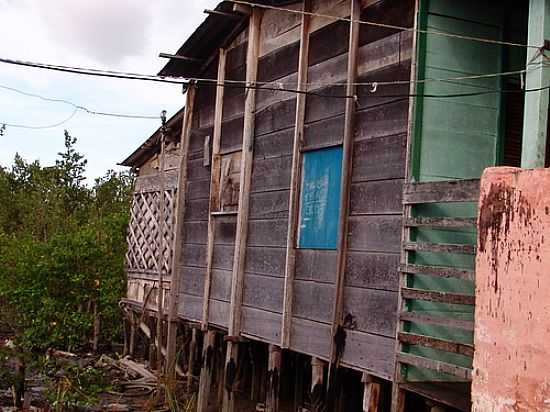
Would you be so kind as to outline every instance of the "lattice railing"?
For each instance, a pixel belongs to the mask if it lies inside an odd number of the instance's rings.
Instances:
[[[158,177],[137,178],[131,209],[131,214],[127,237],[128,247],[126,258],[127,270],[129,274],[135,273],[158,276],[159,267],[157,263],[162,256],[163,276],[170,276],[173,256],[172,246],[174,233],[175,201],[176,191],[173,176],[169,175],[165,185],[164,219],[165,218],[163,234],[159,237],[160,194]]]

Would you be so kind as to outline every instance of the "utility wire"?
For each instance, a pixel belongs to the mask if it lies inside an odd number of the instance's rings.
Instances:
[[[53,98],[47,97],[33,93],[28,92],[12,87],[0,84],[0,89],[8,90],[16,93],[30,97],[37,98],[44,101],[50,102],[61,103],[66,104],[71,106],[77,110],[81,110],[89,114],[122,118],[141,119],[159,119],[159,116],[144,115],[130,114],[126,114],[110,112],[106,112],[94,111],[89,109],[84,106],[76,104],[68,100],[63,99]]]
[[[78,111],[78,108],[74,108],[74,109],[70,115],[65,119],[57,123],[48,125],[40,126],[36,126],[20,124],[8,123],[1,121],[0,120],[0,125],[4,125],[7,127],[38,130],[41,129],[47,129],[54,128],[60,126],[69,121],[75,116]]]
[[[512,42],[502,41],[479,37],[462,35],[436,30],[431,30],[417,29],[410,27],[375,22],[371,21],[351,19],[351,18],[306,11],[302,10],[296,10],[282,7],[263,4],[242,0],[227,0],[233,3],[254,7],[287,12],[297,14],[334,20],[373,26],[376,27],[392,29],[401,31],[414,32],[424,34],[435,35],[466,40],[491,44],[503,45],[516,47],[533,48],[539,49],[542,47],[533,45]]]

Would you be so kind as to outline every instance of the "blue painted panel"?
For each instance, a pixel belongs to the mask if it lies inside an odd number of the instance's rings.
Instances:
[[[304,154],[302,179],[299,238],[298,248],[323,249],[337,249],[337,239],[341,185],[342,151],[342,146],[309,151]]]

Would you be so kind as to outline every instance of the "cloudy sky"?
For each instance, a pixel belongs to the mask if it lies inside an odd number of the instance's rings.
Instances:
[[[174,53],[205,17],[203,8],[212,8],[217,4],[217,0],[83,0],[0,0],[0,57],[63,65],[152,74],[156,74],[167,61],[157,57],[160,52]],[[70,121],[58,127],[39,130],[33,130],[8,127],[4,136],[0,138],[0,166],[10,167],[16,151],[28,161],[39,159],[43,165],[53,164],[58,151],[63,150],[63,129],[78,137],[78,150],[88,158],[88,178],[92,179],[102,175],[109,169],[113,169],[160,125],[158,120],[132,120],[95,116],[79,112]],[[97,111],[150,115],[156,115],[166,108],[170,117],[185,103],[180,86],[141,81],[100,78],[13,66],[0,63],[0,85],[14,88],[52,98],[65,99]],[[66,104],[46,102],[0,88],[0,122],[36,126],[52,125],[69,117],[74,109]]]

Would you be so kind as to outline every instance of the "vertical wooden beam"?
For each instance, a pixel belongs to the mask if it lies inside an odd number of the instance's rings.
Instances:
[[[266,405],[265,412],[279,412],[280,381],[282,360],[282,349],[274,345],[269,345],[268,372],[268,388],[266,396]]]
[[[322,412],[326,410],[326,404],[324,384],[324,371],[326,363],[322,360],[317,358],[311,358],[311,412]]]
[[[413,167],[414,123],[413,119],[416,117],[417,103],[415,96],[417,92],[417,84],[419,65],[419,56],[417,56],[418,44],[420,33],[416,32],[419,28],[420,14],[420,0],[415,0],[414,21],[414,28],[416,34],[413,38],[411,57],[411,67],[409,92],[410,92],[408,117],[407,140],[405,172],[405,182],[408,183],[411,179]],[[398,386],[402,380],[401,366],[399,362],[395,361],[394,377],[393,382],[392,389],[391,412],[403,412],[405,407],[405,391]],[[402,346],[399,340],[399,333],[403,326],[403,322],[399,320],[399,315],[405,308],[401,293],[401,289],[407,285],[407,273],[400,272],[397,310],[395,315],[397,319],[396,327],[395,348],[395,354],[401,352]],[[409,240],[410,236],[410,228],[402,225],[401,244],[403,244]],[[410,205],[403,204],[403,222],[412,216],[412,210]],[[401,249],[400,264],[405,266],[408,262],[408,251]]]
[[[521,167],[526,168],[545,167],[549,95],[549,89],[537,91],[525,93],[525,103]],[[550,0],[530,0],[528,31],[528,44],[540,46],[540,50],[533,48],[527,48],[527,58],[526,89],[540,89],[550,85],[550,70],[543,54],[546,40],[550,40]],[[540,65],[546,61],[546,66]]]
[[[216,333],[212,330],[208,330],[205,335],[203,345],[201,370],[198,395],[197,408],[197,412],[206,412],[208,408],[208,402],[209,398],[213,372],[215,365],[215,347]]]
[[[345,271],[347,251],[347,240],[352,166],[354,139],[354,133],[356,104],[355,99],[351,97],[356,95],[357,61],[359,38],[359,23],[361,8],[361,0],[351,0],[351,9],[350,14],[351,18],[348,54],[346,95],[350,97],[346,101],[345,107],[341,185],[341,193],[340,197],[338,235],[337,256],[336,295],[333,313],[331,351],[331,368],[334,362],[337,368],[339,362],[335,339],[337,333],[343,322],[344,289]]]
[[[240,175],[240,187],[233,267],[232,273],[231,298],[228,330],[230,338],[240,334],[244,269],[248,229],[249,207],[249,196],[251,181],[253,157],[256,99],[256,88],[247,88],[245,95],[244,121],[243,134],[243,144]],[[260,30],[262,12],[261,8],[254,8],[250,17],[248,32],[248,45],[246,61],[246,80],[247,86],[255,86],[257,77]],[[238,343],[232,339],[227,341],[226,372],[226,377],[236,366],[238,355]],[[234,412],[235,400],[229,388],[224,393],[223,412]],[[230,382],[226,382],[226,386],[230,386]]]
[[[223,105],[225,88],[223,84],[225,80],[226,52],[224,48],[219,48],[219,55],[216,95],[213,133],[211,171],[209,208],[207,250],[207,267],[204,290],[202,329],[207,331],[208,325],[210,295],[212,275],[212,266],[215,238],[215,217],[212,213],[219,210],[219,200],[221,169],[221,158],[220,154],[221,138],[221,132],[223,113]]]
[[[191,390],[195,360],[196,349],[197,343],[197,329],[193,327],[191,330],[191,340],[189,344],[189,355],[188,359],[187,378],[187,392],[189,393]]]
[[[180,160],[175,204],[174,217],[173,254],[171,273],[171,282],[168,312],[167,355],[166,363],[168,375],[173,375],[175,368],[177,325],[177,312],[179,297],[179,289],[181,281],[181,277],[178,270],[183,264],[182,248],[183,244],[183,228],[186,199],[187,175],[188,152],[190,137],[191,126],[192,127],[196,88],[195,84],[190,84],[186,96],[186,104],[183,118],[180,142]]]
[[[159,363],[159,371],[162,372],[163,364],[163,360],[162,347],[164,342],[163,337],[164,294],[163,284],[164,282],[164,270],[165,256],[164,252],[165,242],[164,236],[165,228],[165,181],[166,177],[165,170],[165,119],[163,115],[162,126],[161,125],[160,147],[159,172],[160,183],[159,181],[159,204],[158,227],[157,263],[158,274],[159,278],[159,287],[157,297],[157,337],[158,341],[157,350],[157,359]]]
[[[380,399],[381,386],[379,382],[377,382],[373,376],[366,373],[362,376],[362,381],[364,385],[363,410],[365,412],[378,412]]]
[[[285,271],[284,294],[281,339],[281,345],[284,349],[290,346],[290,332],[292,317],[293,289],[295,273],[296,252],[297,242],[299,210],[302,154],[301,149],[303,145],[306,102],[306,94],[299,92],[296,96],[296,116],[294,134],[289,205],[289,223],[287,235]],[[302,91],[307,91],[309,44],[310,15],[303,14],[301,24],[300,47],[299,52],[297,90]],[[311,0],[304,0],[303,11],[307,12],[311,11]]]

